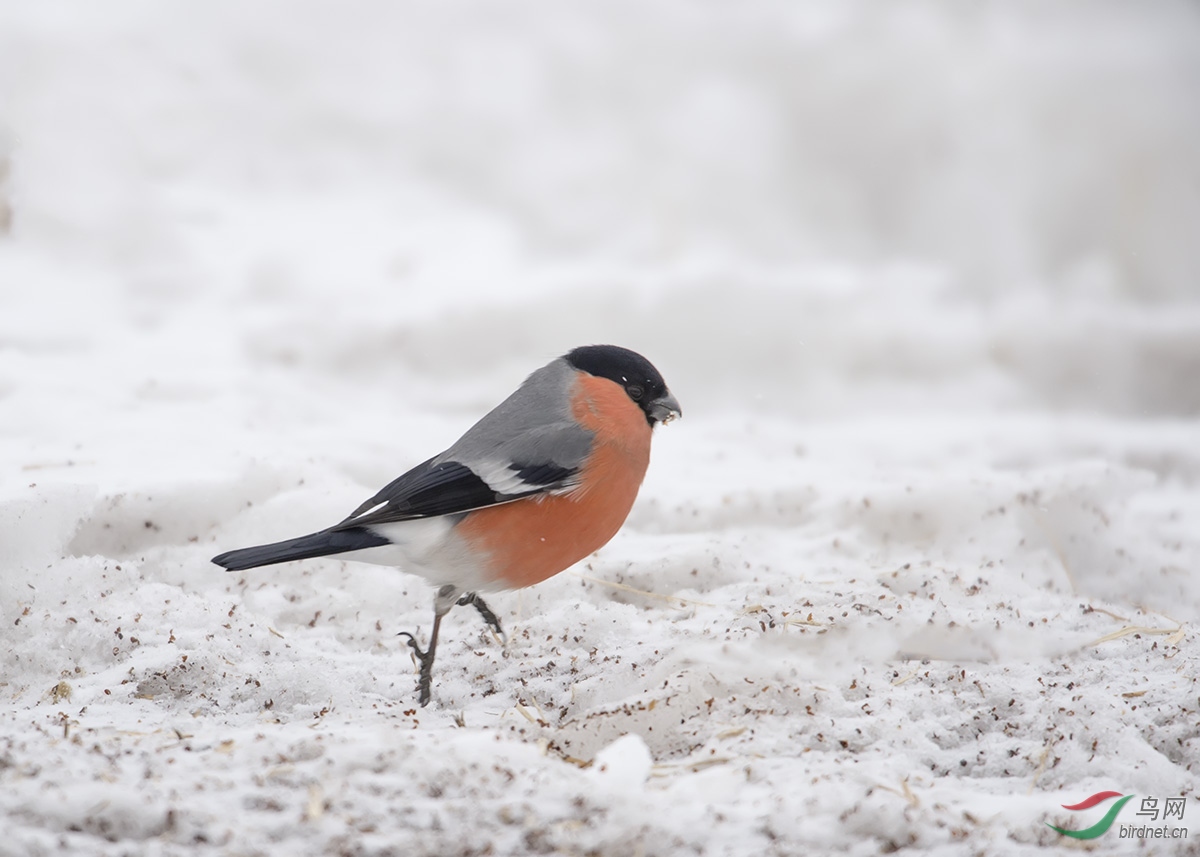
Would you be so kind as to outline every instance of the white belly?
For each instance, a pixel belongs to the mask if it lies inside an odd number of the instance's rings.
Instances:
[[[462,542],[454,533],[451,520],[444,517],[435,517],[373,525],[367,529],[393,542],[389,545],[365,549],[339,555],[346,559],[393,567],[422,576],[437,586],[449,584],[465,591],[484,591],[497,588],[494,584],[489,585],[478,562],[466,551]]]

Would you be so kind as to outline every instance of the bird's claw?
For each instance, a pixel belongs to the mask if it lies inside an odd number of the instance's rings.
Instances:
[[[418,683],[419,699],[419,704],[422,708],[427,705],[431,699],[432,669],[433,660],[432,653],[432,647],[423,651],[419,646],[413,634],[406,632],[400,632],[398,636],[407,637],[406,643],[412,650],[420,666]]]
[[[421,649],[418,644],[414,635],[408,632],[399,632],[396,636],[407,637],[406,643],[413,651],[418,662],[424,665],[429,656],[429,651]]]
[[[507,637],[498,618],[485,601],[474,592],[467,592],[456,602],[460,606],[473,605],[486,624],[500,640],[502,646],[507,646]]]

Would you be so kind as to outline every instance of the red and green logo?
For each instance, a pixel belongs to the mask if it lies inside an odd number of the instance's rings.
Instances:
[[[1118,792],[1112,791],[1104,791],[1095,794],[1076,804],[1070,805],[1063,805],[1063,808],[1072,811],[1080,811],[1089,809],[1113,798],[1120,798],[1117,802],[1112,805],[1102,819],[1090,827],[1080,830],[1068,830],[1046,822],[1048,826],[1059,833],[1072,838],[1084,840],[1097,838],[1107,832],[1126,803],[1132,799],[1135,795],[1122,795]]]

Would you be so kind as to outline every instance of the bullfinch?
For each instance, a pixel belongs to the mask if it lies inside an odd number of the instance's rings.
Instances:
[[[648,467],[652,428],[682,415],[680,406],[653,365],[634,351],[611,345],[580,346],[534,371],[513,394],[481,419],[450,447],[389,483],[341,522],[322,531],[284,541],[225,552],[211,561],[230,571],[328,555],[397,567],[421,575],[437,587],[429,646],[423,651],[412,634],[404,634],[420,665],[418,688],[422,707],[430,701],[433,664],[441,619],[455,605],[473,605],[490,628],[503,635],[499,620],[478,593],[529,586],[557,574],[606,544],[626,520]]]

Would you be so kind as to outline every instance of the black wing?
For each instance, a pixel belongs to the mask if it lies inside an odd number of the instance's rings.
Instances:
[[[335,530],[459,513],[507,502],[544,492],[551,486],[526,483],[503,492],[497,491],[469,467],[454,461],[434,462],[430,459],[394,480],[365,502],[343,521],[330,529]]]

